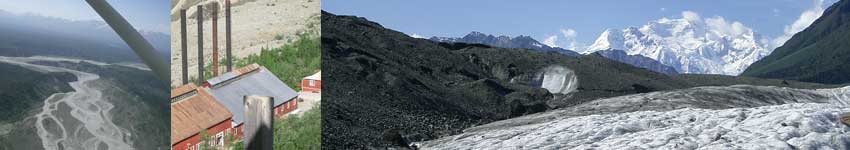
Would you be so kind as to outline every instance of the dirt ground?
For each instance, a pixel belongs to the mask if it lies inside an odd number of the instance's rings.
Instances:
[[[298,99],[300,100],[298,104],[298,108],[291,113],[296,115],[301,116],[306,112],[311,109],[315,106],[320,105],[321,101],[321,93],[314,93],[301,91],[299,94]]]
[[[231,0],[231,19],[232,53],[233,59],[243,58],[253,54],[258,54],[262,48],[278,47],[293,41],[297,38],[298,33],[309,31],[311,26],[317,29],[319,25],[320,5],[320,0]],[[218,50],[220,61],[225,61],[225,25],[224,0],[172,0],[171,37],[171,86],[176,87],[182,83],[181,36],[179,13],[180,8],[186,8],[187,14],[186,22],[187,26],[187,41],[188,71],[190,78],[196,77],[198,73],[197,69],[198,65],[198,44],[197,19],[195,15],[197,5],[204,5],[203,36],[204,65],[212,63],[212,20],[210,12],[215,5],[211,2],[219,1],[218,25]],[[225,72],[225,66],[221,64],[219,71]]]

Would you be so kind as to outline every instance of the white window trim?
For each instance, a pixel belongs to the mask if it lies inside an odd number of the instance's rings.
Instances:
[[[216,134],[216,139],[217,145],[222,146],[224,145],[224,133],[222,132],[220,132]]]

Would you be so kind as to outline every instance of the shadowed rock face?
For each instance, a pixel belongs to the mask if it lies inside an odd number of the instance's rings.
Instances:
[[[674,75],[679,73],[674,68],[663,64],[653,59],[640,55],[627,55],[624,51],[620,50],[608,49],[610,50],[603,50],[595,52],[604,57],[620,62],[632,65],[638,67],[648,69],[656,72],[663,73],[669,75]]]
[[[338,86],[324,90],[329,99],[323,102],[323,140],[327,148],[359,148],[401,146],[399,139],[413,135],[417,137],[438,137],[456,133],[461,129],[483,123],[547,110],[551,108],[545,103],[553,97],[546,89],[508,82],[509,77],[525,73],[533,73],[542,68],[534,67],[504,65],[492,66],[474,54],[463,54],[462,50],[452,51],[433,42],[422,39],[413,39],[401,33],[381,28],[379,25],[354,17],[338,17],[323,13],[323,30],[322,37],[325,80]]]
[[[387,29],[378,24],[365,19],[351,16],[340,16],[322,12],[322,54],[324,79],[335,85],[323,88],[325,99],[322,105],[322,127],[323,148],[334,149],[361,149],[404,146],[413,139],[432,139],[460,133],[463,129],[491,122],[548,110],[552,108],[573,106],[595,99],[632,94],[709,85],[726,85],[747,83],[788,86],[817,87],[822,85],[793,82],[781,85],[782,80],[769,80],[723,76],[704,76],[698,75],[670,76],[610,60],[595,54],[572,57],[553,52],[541,52],[537,50],[497,48],[479,44],[451,43],[439,43],[424,39],[412,38],[403,33]],[[559,69],[550,68],[554,66],[564,67]]]

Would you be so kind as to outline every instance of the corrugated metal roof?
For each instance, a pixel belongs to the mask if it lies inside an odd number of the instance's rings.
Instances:
[[[303,79],[314,80],[321,80],[321,71],[318,72],[312,75],[306,77]]]
[[[190,95],[179,96],[186,97],[171,104],[171,143],[172,145],[217,124],[230,118],[233,116],[228,109],[224,106],[205,90],[194,88],[194,85],[186,85],[172,91],[172,95],[175,95],[176,91],[182,90]],[[189,91],[185,91],[183,90],[189,89]]]
[[[233,123],[240,124],[244,122],[244,115],[243,96],[248,95],[268,96],[274,98],[274,106],[276,107],[298,96],[297,92],[292,89],[280,80],[273,74],[263,67],[254,64],[246,67],[253,67],[254,69],[243,67],[232,72],[230,72],[237,76],[221,76],[208,80],[210,93],[233,113]]]
[[[237,69],[230,72],[228,72],[217,77],[212,78],[206,81],[207,85],[214,86],[222,83],[236,78],[244,74],[252,72],[260,68],[261,67],[257,64],[251,64]]]

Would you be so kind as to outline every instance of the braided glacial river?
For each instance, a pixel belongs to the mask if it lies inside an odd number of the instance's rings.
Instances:
[[[32,62],[52,62],[63,61],[74,62],[85,61],[92,64],[103,65],[107,64],[93,61],[45,57],[0,57],[0,61],[18,65],[42,72],[66,72],[74,74],[79,80],[68,83],[75,91],[64,93],[57,93],[52,95],[45,100],[40,112],[33,116],[36,120],[35,126],[37,134],[42,141],[43,148],[49,150],[78,149],[98,150],[103,149],[134,149],[128,139],[131,135],[129,131],[118,126],[112,122],[112,117],[109,113],[115,106],[105,99],[100,91],[101,87],[95,86],[100,77],[96,74],[59,67],[39,65]]]

